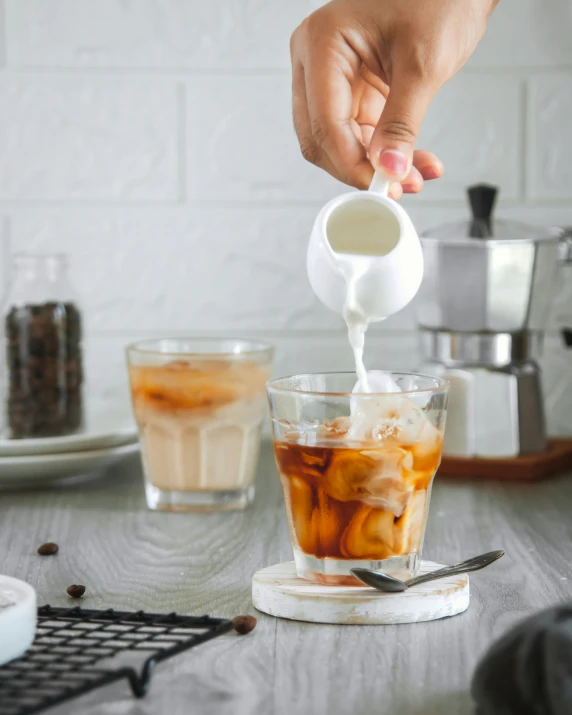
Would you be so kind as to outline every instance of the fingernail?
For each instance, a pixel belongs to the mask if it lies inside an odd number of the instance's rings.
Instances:
[[[406,173],[408,169],[408,161],[406,156],[400,151],[391,149],[386,149],[381,152],[380,157],[380,164],[382,168],[391,173],[397,175],[402,175]]]
[[[436,179],[440,177],[440,173],[435,168],[431,167],[427,167],[420,170],[421,175],[424,179],[429,180]]]

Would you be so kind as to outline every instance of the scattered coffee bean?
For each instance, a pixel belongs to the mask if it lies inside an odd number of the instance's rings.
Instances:
[[[67,588],[67,593],[73,598],[81,598],[85,592],[86,588],[84,585],[77,585],[73,584]]]
[[[43,544],[37,549],[37,553],[42,556],[53,555],[57,553],[59,549],[58,545],[52,542],[48,542]]]
[[[234,628],[236,632],[241,635],[245,635],[252,631],[255,627],[257,622],[256,618],[252,616],[238,616],[233,619]]]

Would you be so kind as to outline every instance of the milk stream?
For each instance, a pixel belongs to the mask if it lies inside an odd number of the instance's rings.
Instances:
[[[365,335],[373,316],[369,316],[359,301],[358,292],[360,281],[367,271],[369,259],[366,257],[346,256],[341,265],[346,283],[346,296],[342,314],[347,326],[349,342],[354,354],[355,367],[358,380],[352,393],[392,393],[402,391],[390,374],[377,371],[367,372],[363,360]],[[348,438],[360,440],[373,433],[383,413],[383,402],[375,398],[365,400],[351,398],[351,424],[348,434]]]
[[[365,336],[370,320],[364,313],[357,299],[357,285],[361,276],[365,273],[366,268],[363,264],[359,266],[360,260],[345,259],[343,269],[346,285],[346,298],[342,314],[347,326],[349,343],[353,351],[356,373],[362,392],[371,392],[368,377],[363,358],[364,350]]]
[[[365,335],[370,322],[381,319],[379,315],[370,315],[359,300],[359,292],[360,282],[367,272],[373,260],[390,252],[396,245],[399,239],[399,226],[391,215],[380,213],[378,206],[367,203],[349,207],[339,215],[334,215],[328,224],[328,239],[337,259],[339,268],[346,282],[346,296],[342,314],[347,326],[349,342],[353,351],[360,392],[372,392],[370,381],[363,359]]]

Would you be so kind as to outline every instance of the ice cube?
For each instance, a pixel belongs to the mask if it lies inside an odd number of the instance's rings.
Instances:
[[[409,393],[407,397],[422,409],[426,407],[432,396],[432,392],[426,390],[424,391],[418,389],[418,378],[414,375],[403,375],[400,380],[400,387],[402,392]]]
[[[400,388],[392,377],[391,374],[383,371],[367,371],[367,378],[369,390],[365,390],[360,380],[357,381],[352,391],[354,394],[367,392],[376,393],[390,393],[401,392]]]
[[[350,401],[350,408],[352,425],[348,433],[349,437],[353,439],[368,439],[375,424],[385,397],[372,396],[367,398],[352,397]],[[353,395],[359,395],[371,393],[379,393],[390,394],[401,391],[389,373],[381,371],[369,371],[367,374],[368,388],[367,391],[361,380],[357,381],[352,391]]]
[[[375,398],[367,398],[359,401],[352,397],[351,410],[351,425],[347,433],[348,438],[351,440],[365,441],[371,439],[373,431],[379,424],[379,414],[381,409],[380,400]]]
[[[432,424],[430,420],[426,419],[421,432],[416,442],[413,447],[414,467],[415,471],[436,471],[440,462],[443,438],[439,430]]]
[[[361,505],[353,517],[341,538],[341,552],[347,558],[372,559],[379,560],[387,558],[393,555],[393,543],[394,515],[390,512]]]
[[[284,426],[283,438],[287,441],[310,447],[316,446],[318,441],[318,435],[322,426],[316,421],[302,421],[296,424],[286,422],[278,423],[280,427]]]
[[[333,456],[322,482],[323,488],[330,497],[342,502],[360,501],[373,507],[384,508],[397,517],[401,516],[408,501],[413,487],[405,477],[413,462],[411,453],[398,448],[361,451],[357,450],[341,450]]]
[[[351,425],[350,417],[341,416],[331,420],[326,420],[317,430],[317,436],[318,440],[332,440],[341,441],[346,437]]]
[[[400,518],[395,521],[393,533],[393,545],[394,549],[397,554],[406,554],[419,551],[423,534],[427,501],[427,491],[416,491],[407,505],[403,514]]]
[[[360,499],[364,492],[365,485],[377,471],[378,467],[375,459],[362,453],[358,450],[344,449],[342,450],[335,450],[322,482],[323,488],[330,497],[339,501],[344,502]]]
[[[384,413],[380,415],[383,425],[383,421],[392,423],[393,429],[393,435],[402,445],[412,445],[419,439],[427,420],[425,415],[418,405],[417,405],[407,397],[400,397],[394,399],[393,404],[386,404]]]
[[[364,397],[358,401],[355,397],[351,418],[351,427],[347,434],[351,439],[364,440],[372,440],[379,443],[392,438],[404,445],[413,445],[419,438],[427,419],[422,409],[407,397],[399,395],[388,394],[383,396],[375,397]]]
[[[397,517],[401,516],[409,500],[413,488],[404,477],[413,464],[412,454],[396,447],[395,449],[375,450],[377,468],[377,472],[372,473],[371,477],[363,486],[364,494],[361,498],[363,502],[373,507],[382,508],[389,511]],[[373,453],[367,451],[368,456]]]
[[[368,375],[369,391],[373,393],[370,397],[363,397],[366,393],[359,379],[352,391],[355,396],[351,398],[351,426],[348,432],[349,439],[382,441],[393,437],[404,445],[411,445],[418,439],[427,418],[413,395],[397,395],[402,391],[390,374],[382,371],[370,371]],[[427,402],[424,396],[423,403]]]

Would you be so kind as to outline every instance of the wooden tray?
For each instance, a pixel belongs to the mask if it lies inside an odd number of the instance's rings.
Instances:
[[[549,449],[544,453],[507,458],[468,458],[449,456],[443,456],[437,476],[465,477],[515,481],[529,481],[543,479],[568,470],[572,470],[572,439],[554,439],[549,441]]]

